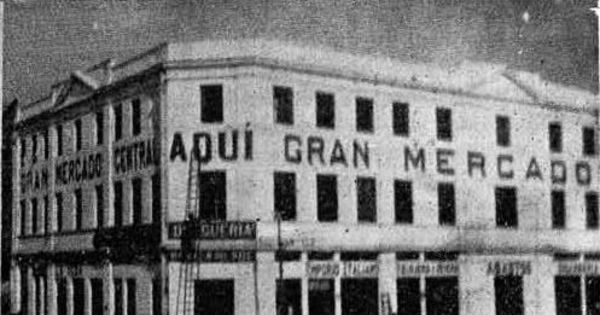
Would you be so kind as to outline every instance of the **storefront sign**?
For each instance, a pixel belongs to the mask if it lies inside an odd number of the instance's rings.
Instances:
[[[189,223],[190,233],[189,237],[193,239],[218,240],[219,239],[256,239],[256,221],[219,221],[217,222],[201,222]],[[184,222],[175,222],[168,225],[168,238],[180,238],[182,237]]]
[[[65,265],[61,266],[57,266],[56,269],[56,276],[60,278],[61,277],[78,277],[82,275],[83,269],[81,265]]]
[[[21,193],[24,194],[30,192],[47,189],[48,187],[48,170],[45,166],[44,168],[25,170],[27,171],[21,171],[20,175],[21,187]]]
[[[453,276],[458,275],[459,271],[459,264],[456,262],[399,262],[397,265],[397,272],[399,277],[431,276]]]
[[[177,261],[192,262],[215,263],[227,263],[248,262],[256,261],[256,252],[248,250],[208,250],[191,252],[183,255],[182,251],[176,250],[178,251],[170,251],[168,254],[170,260]]]
[[[532,267],[531,266],[531,262],[527,261],[497,261],[488,263],[487,274],[490,275],[500,276],[501,275],[509,275],[518,276],[527,275],[531,274]]]
[[[77,183],[89,181],[100,177],[102,173],[103,159],[101,153],[91,153],[93,154],[78,156],[70,160],[58,162],[55,167],[56,177],[55,181],[57,185],[67,185],[74,182]]]
[[[311,261],[307,263],[307,273],[309,278],[332,278],[340,276],[343,277],[357,278],[364,277],[377,277],[379,270],[377,261],[352,261],[346,262],[324,261]]]
[[[147,139],[116,147],[113,154],[115,174],[117,175],[125,173],[129,173],[139,171],[155,164],[157,154],[155,151],[153,139]]]
[[[600,262],[563,262],[558,264],[558,274],[563,275],[596,275],[600,274]]]

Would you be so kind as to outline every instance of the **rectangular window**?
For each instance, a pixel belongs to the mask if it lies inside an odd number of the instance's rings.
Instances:
[[[113,186],[114,194],[114,202],[113,206],[114,212],[114,226],[115,226],[119,227],[123,225],[123,186],[122,182],[118,181],[119,182],[114,182]]]
[[[448,141],[452,141],[452,113],[451,109],[447,108],[436,108],[437,135],[437,140]]]
[[[58,278],[57,281],[57,314],[67,314],[67,282],[65,278]],[[26,314],[28,313],[24,313],[22,314]]]
[[[297,279],[286,279],[282,280],[278,279],[276,283],[276,291],[277,289],[276,297],[277,313],[279,315],[291,315],[302,314],[301,301],[301,280]]]
[[[103,284],[102,279],[98,278],[93,278],[90,280],[91,284],[91,315],[103,315]]]
[[[379,303],[377,302],[379,298],[378,279],[355,279],[341,278],[341,290],[342,314],[355,315],[379,315]]]
[[[599,225],[599,215],[598,198],[598,194],[595,192],[588,192],[585,194],[586,214],[586,225],[588,229],[598,229]]]
[[[357,197],[357,206],[358,222],[377,222],[377,213],[376,190],[376,182],[375,178],[367,177],[358,177],[356,181]]]
[[[28,285],[29,281],[28,272],[28,268],[22,268],[21,271],[21,286],[20,284],[21,290],[21,313],[19,314],[29,314],[28,310],[29,298]]]
[[[123,283],[121,279],[115,277],[114,282],[114,304],[115,310],[114,315],[123,315],[123,308],[124,304],[123,297]]]
[[[447,225],[454,226],[456,221],[455,198],[455,191],[453,183],[438,183],[438,203],[439,215],[438,219],[440,225]]]
[[[564,191],[560,190],[553,190],[551,193],[551,198],[552,220],[552,227],[556,229],[557,228],[565,228],[566,215],[565,208],[565,195]]]
[[[302,252],[298,251],[280,250],[282,249],[275,251],[275,261],[299,261],[301,258],[301,253]]]
[[[160,174],[158,173],[153,175],[151,179],[152,183],[152,210],[152,222],[156,223],[160,222],[161,212],[161,185]]]
[[[57,125],[56,127],[57,145],[57,156],[62,156],[63,152],[63,130],[62,125]]]
[[[32,216],[31,220],[32,224],[32,234],[37,234],[38,230],[38,202],[36,198],[32,198],[34,199],[31,199],[31,210]]]
[[[81,230],[82,228],[83,214],[83,209],[82,190],[80,189],[76,189],[74,194],[75,200],[75,230]]]
[[[234,294],[234,280],[194,280],[194,314],[209,314],[232,315],[234,314],[235,297]]]
[[[429,252],[425,252],[424,256],[425,260],[436,261],[454,261],[458,260],[459,255],[459,251],[427,251]]]
[[[21,200],[20,203],[20,215],[21,213],[20,220],[21,218],[20,234],[22,236],[27,235],[27,201],[25,200]]]
[[[104,216],[104,204],[103,185],[101,184],[95,186],[95,190],[96,212],[96,224],[98,228],[99,228],[103,227],[105,223]]]
[[[141,104],[140,99],[135,99],[131,101],[132,128],[132,132],[133,136],[139,135],[141,132]]]
[[[334,279],[309,279],[308,286],[308,300],[309,314],[335,314],[334,283]]]
[[[395,223],[407,223],[409,224],[413,222],[413,215],[412,186],[411,182],[398,180],[395,180],[394,185],[395,207]]]
[[[162,289],[161,278],[157,277],[152,279],[152,305],[153,315],[158,315],[162,314]]]
[[[49,214],[50,208],[48,195],[45,195],[43,200],[44,204],[44,209],[43,207],[44,215],[44,231],[47,235],[48,234],[51,232],[50,221],[50,212]]]
[[[498,187],[495,189],[496,211],[496,225],[499,227],[518,227],[517,199],[516,190],[514,187]]]
[[[142,214],[143,210],[142,199],[142,178],[134,178],[132,181],[132,201],[133,221],[133,225],[137,225],[142,223]]]
[[[114,117],[114,137],[115,141],[119,141],[122,137],[123,121],[123,115],[122,104],[118,104],[113,107]]]
[[[83,278],[73,278],[73,314],[84,314],[85,312],[85,300],[84,287],[85,287]]]
[[[497,145],[505,147],[510,146],[511,138],[510,122],[509,117],[505,116],[496,116],[496,125],[497,141]]]
[[[409,114],[409,104],[407,103],[393,102],[393,112],[392,116],[393,124],[393,129],[394,135],[403,136],[409,136],[409,121],[410,123]]]
[[[77,119],[74,124],[74,132],[75,148],[76,152],[80,151],[82,148],[82,121],[79,119]]]
[[[595,155],[596,153],[596,146],[595,131],[594,127],[583,127],[582,135],[583,141],[583,154],[586,155]]]
[[[561,124],[558,122],[553,122],[549,123],[549,137],[550,151],[554,153],[560,153],[562,150],[562,135]]]
[[[50,148],[49,137],[49,132],[47,128],[43,133],[44,149],[44,158],[46,161],[49,157]]]
[[[203,220],[226,220],[226,175],[225,171],[210,171],[204,172],[200,172],[200,210],[200,218]]]
[[[200,87],[201,93],[201,121],[207,123],[218,123],[223,122],[223,90],[222,85],[204,85]]]
[[[319,222],[328,222],[337,221],[338,217],[338,207],[337,184],[337,179],[335,175],[317,175],[317,217]]]
[[[296,220],[296,179],[294,173],[280,172],[274,172],[274,204],[275,212],[280,214],[282,220]]]
[[[334,95],[330,93],[318,92],[316,94],[316,121],[317,127],[326,128],[332,129],[335,128],[335,104]]]
[[[32,164],[35,164],[37,161],[37,146],[38,142],[37,135],[33,135],[32,138]]]
[[[403,251],[401,252],[396,252],[395,257],[396,255],[396,260],[403,260],[401,261],[410,260],[418,260],[420,255],[419,256],[419,252],[409,251]]]
[[[585,279],[586,303],[587,309],[587,315],[600,315],[600,276],[586,276]]]
[[[103,144],[104,120],[103,112],[101,111],[97,111],[96,114],[95,118],[96,138],[96,143],[97,145],[101,145]]]
[[[420,279],[418,278],[402,278],[397,280],[397,295],[398,315],[408,315],[421,314],[421,308]]]
[[[330,251],[311,251],[309,252],[308,253],[308,260],[332,260],[333,258],[334,253]]]
[[[137,302],[136,295],[137,297],[136,280],[134,279],[127,279],[126,283],[127,285],[127,315],[137,315],[136,311],[137,307]]]
[[[374,132],[373,111],[373,99],[358,97],[360,98],[356,98],[356,130],[360,132]]]
[[[579,276],[555,276],[554,280],[555,296],[556,315],[565,315],[582,314],[581,280]]]
[[[294,121],[293,104],[293,92],[292,88],[279,86],[275,86],[273,89],[273,95],[275,118],[275,122],[281,124],[289,125],[293,125]]]
[[[426,309],[428,314],[459,315],[459,290],[458,277],[427,277],[425,281]]]
[[[26,138],[21,138],[20,145],[20,163],[21,167],[24,167],[25,165],[26,156],[27,152],[27,143]]]
[[[518,276],[496,276],[494,280],[495,304],[496,308],[496,315],[524,315],[523,292],[523,284],[522,277]]]
[[[64,215],[63,213],[64,211],[63,197],[62,193],[57,193],[55,197],[56,201],[56,208],[57,230],[60,232],[64,230],[64,223],[63,225]]]

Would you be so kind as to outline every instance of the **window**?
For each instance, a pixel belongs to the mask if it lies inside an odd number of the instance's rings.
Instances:
[[[421,308],[420,279],[418,278],[401,278],[397,280],[397,295],[398,315],[406,315],[421,314]]]
[[[46,161],[49,157],[49,152],[50,147],[49,138],[49,133],[47,128],[43,133],[44,149],[44,158]]]
[[[123,120],[122,104],[118,104],[113,107],[114,117],[114,137],[115,141],[118,141],[122,138]]]
[[[156,277],[152,279],[152,309],[153,315],[157,315],[162,314],[162,288],[161,279],[160,277]]]
[[[31,199],[31,212],[32,216],[31,220],[32,226],[31,233],[33,234],[37,234],[38,230],[38,201],[36,198],[32,198],[34,199]]]
[[[28,286],[29,283],[28,268],[21,268],[21,285],[20,283],[21,291],[21,313],[19,314],[29,314],[28,309],[29,300],[30,300],[28,289],[29,285]]]
[[[554,280],[556,313],[558,315],[563,315],[582,314],[581,276],[555,276]]]
[[[582,135],[583,139],[583,154],[586,155],[595,155],[596,153],[596,148],[595,129],[592,127],[583,127]]]
[[[342,314],[355,315],[379,315],[378,299],[379,297],[378,283],[378,279],[357,279],[341,278],[341,285]]]
[[[343,251],[341,252],[340,253],[340,260],[343,261],[371,261],[375,260],[375,262],[378,258],[379,254],[378,252],[358,251]]]
[[[222,85],[205,85],[201,87],[201,121],[207,123],[216,123],[223,122],[223,92]]]
[[[133,136],[139,135],[141,132],[141,104],[139,99],[133,99],[131,103],[132,126],[132,132]]]
[[[335,314],[334,283],[334,279],[308,279],[308,300],[309,314]]]
[[[317,127],[326,128],[332,129],[335,128],[335,103],[333,94],[321,92],[317,92],[316,95],[316,119]]]
[[[509,118],[506,116],[496,116],[496,125],[497,141],[497,145],[505,147],[510,146],[511,139],[510,122]]]
[[[74,194],[75,198],[75,229],[77,230],[81,230],[82,228],[83,214],[83,209],[82,190],[80,189],[76,189]]]
[[[296,251],[284,250],[278,249],[275,253],[275,261],[299,261],[301,258],[301,251]]]
[[[459,292],[458,277],[427,277],[425,280],[425,286],[426,308],[428,314],[459,315]]]
[[[63,152],[63,130],[62,125],[57,125],[56,127],[57,145],[57,156],[62,156]]]
[[[57,193],[55,197],[56,201],[56,205],[57,213],[56,212],[57,219],[57,230],[59,231],[63,231],[64,227],[63,219],[64,213],[63,215],[64,210],[63,197],[62,193]]]
[[[21,152],[20,157],[20,163],[21,167],[24,167],[25,163],[26,156],[27,150],[27,143],[26,138],[21,138],[21,143],[20,148]]]
[[[47,232],[47,234],[51,232],[50,221],[50,215],[49,210],[50,212],[49,200],[48,195],[45,195],[43,199],[44,205],[43,212],[44,210],[44,225],[43,229],[46,234]]]
[[[200,173],[200,219],[205,220],[226,220],[226,175],[225,171],[204,171]]]
[[[357,203],[358,222],[377,222],[376,187],[376,182],[375,178],[358,177],[356,181],[357,195]]]
[[[451,109],[445,108],[436,108],[437,133],[437,139],[444,141],[452,141],[452,117],[451,119],[452,114]]]
[[[123,309],[124,304],[123,297],[123,283],[122,279],[116,278],[114,280],[114,304],[115,310],[114,315],[122,315],[124,314]]]
[[[85,292],[84,286],[85,288],[84,279],[82,278],[73,278],[73,314],[85,314],[85,297],[84,290]]]
[[[318,221],[325,222],[337,221],[338,217],[338,208],[337,185],[337,179],[335,175],[317,175],[317,217]]]
[[[553,122],[549,124],[549,135],[550,151],[554,153],[560,153],[562,150],[562,137],[561,124],[558,122]]]
[[[58,278],[57,281],[57,314],[67,314],[67,282],[65,278]],[[27,314],[26,312],[22,314]]]
[[[566,215],[565,210],[565,196],[564,191],[560,190],[553,190],[551,193],[551,197],[552,219],[552,228],[565,228]]]
[[[409,104],[407,103],[393,102],[393,112],[392,116],[393,122],[393,129],[394,135],[403,136],[409,136]]]
[[[137,303],[136,295],[137,295],[136,283],[136,279],[127,279],[126,283],[127,287],[127,315],[136,315]]]
[[[362,132],[373,132],[374,128],[373,117],[373,101],[372,99],[360,97],[356,99],[356,127],[357,131]]]
[[[521,276],[496,276],[494,280],[495,304],[496,308],[496,315],[520,315],[524,314],[523,295],[523,282]]]
[[[517,201],[516,190],[514,187],[498,187],[495,189],[496,211],[496,225],[499,227],[518,227]]]
[[[114,226],[115,226],[119,227],[123,225],[123,186],[122,182],[118,181],[114,182],[113,186],[114,194],[114,203],[113,207],[114,211]]]
[[[97,227],[99,228],[103,227],[105,223],[104,216],[104,201],[103,190],[103,186],[104,185],[100,184],[95,186],[95,190],[96,212],[96,219]]]
[[[77,152],[81,150],[82,148],[82,123],[80,119],[77,119],[75,122],[74,127],[75,149]]]
[[[161,212],[161,184],[160,175],[161,174],[157,173],[152,176],[151,180],[152,182],[152,192],[151,196],[152,200],[152,222],[156,223],[160,222]]]
[[[103,284],[102,279],[98,278],[93,278],[90,280],[91,286],[91,315],[103,315]]]
[[[142,213],[143,209],[142,200],[142,182],[141,178],[134,178],[132,181],[132,202],[133,222],[134,226],[142,223]]]
[[[38,142],[37,135],[34,134],[32,137],[32,164],[35,164],[37,161],[37,146]]]
[[[95,120],[96,136],[96,144],[99,145],[103,144],[104,123],[104,119],[103,112],[101,111],[97,111],[99,112],[96,112]]]
[[[275,212],[281,214],[281,220],[296,220],[296,182],[294,173],[276,172],[274,174],[274,204]]]
[[[330,251],[311,251],[309,252],[308,253],[308,260],[332,260],[333,258],[334,253]]]
[[[20,202],[21,218],[20,216],[21,222],[21,236],[27,235],[27,201],[25,200],[21,200]]]
[[[453,183],[438,183],[438,203],[439,215],[438,219],[440,225],[455,225],[456,218],[455,203],[455,191]]]
[[[275,86],[273,90],[275,119],[276,123],[288,125],[293,125],[294,121],[293,104],[293,92],[291,88],[279,86]]]
[[[455,251],[427,251],[429,252],[425,252],[424,256],[425,260],[436,261],[454,261],[458,260],[459,254],[459,252]]]
[[[600,314],[600,276],[585,276],[585,289],[586,293],[585,302],[588,310],[588,314],[595,315]]]
[[[394,183],[395,209],[395,223],[407,223],[409,224],[413,222],[413,215],[412,186],[411,182],[406,181],[396,180]]]
[[[212,314],[233,315],[234,313],[235,298],[234,291],[234,280],[194,280],[194,310],[193,314]]]
[[[598,229],[599,225],[599,217],[598,198],[598,194],[595,192],[588,192],[585,194],[586,214],[586,225],[588,229]]]
[[[396,252],[395,257],[396,255],[396,260],[401,260],[405,261],[406,260],[418,260],[419,258],[419,252],[409,251],[404,251],[400,252]]]
[[[302,314],[301,307],[301,280],[297,279],[285,279],[283,280],[277,279],[276,290],[277,290],[276,299],[277,310],[276,314],[281,315],[291,315]]]

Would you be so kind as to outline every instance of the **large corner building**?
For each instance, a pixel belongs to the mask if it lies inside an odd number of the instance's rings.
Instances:
[[[451,69],[348,54],[321,47],[308,48],[270,41],[249,40],[165,44],[125,61],[108,60],[56,83],[47,97],[17,108],[13,135],[12,206],[11,314],[87,315],[182,314],[264,315],[487,314],[535,315],[600,314],[600,234],[599,227],[598,98],[590,93],[544,81],[539,76],[488,64],[467,63]]]

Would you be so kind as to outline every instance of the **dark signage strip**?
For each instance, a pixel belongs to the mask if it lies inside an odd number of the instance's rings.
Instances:
[[[252,262],[256,260],[256,252],[248,250],[207,250],[205,251],[198,251],[191,253],[184,254],[180,251],[170,251],[168,254],[169,260],[173,261],[190,262],[217,263],[229,263],[248,262]]]
[[[231,221],[205,222],[199,221],[201,222],[190,222],[184,224],[189,224],[187,237],[194,239],[217,240],[221,239],[226,240],[249,239],[255,240],[256,236],[256,222],[252,221]],[[183,231],[184,222],[176,222],[168,224],[168,238],[175,239],[181,238]]]

